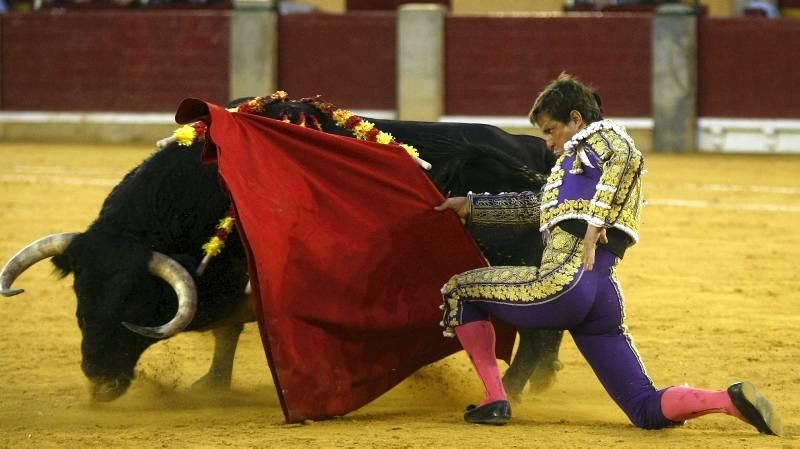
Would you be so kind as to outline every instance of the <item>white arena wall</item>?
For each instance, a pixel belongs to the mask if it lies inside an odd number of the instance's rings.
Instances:
[[[150,144],[171,133],[177,127],[172,113],[46,112],[20,112],[0,112],[0,141],[129,143]],[[702,117],[697,120],[697,151],[707,153],[799,154],[800,150],[800,120],[740,119]],[[480,116],[467,116],[445,115],[439,119],[443,122],[459,122],[492,124],[510,132],[538,135],[538,130],[529,124],[526,117]],[[653,119],[649,118],[610,117],[627,128],[642,151],[648,152],[652,150]],[[356,110],[359,115],[378,118],[396,118],[396,111],[380,110]]]

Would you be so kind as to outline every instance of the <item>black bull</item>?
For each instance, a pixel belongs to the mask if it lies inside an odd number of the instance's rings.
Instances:
[[[214,356],[208,373],[198,383],[205,386],[229,387],[235,350],[244,323],[254,320],[251,303],[244,291],[248,280],[244,249],[233,231],[224,250],[213,259],[202,276],[192,275],[202,258],[201,247],[214,232],[217,222],[229,208],[229,198],[220,189],[215,167],[200,164],[201,141],[188,148],[172,143],[158,151],[125,176],[105,200],[98,217],[85,232],[50,235],[30,244],[7,263],[0,275],[0,293],[9,297],[22,291],[11,289],[11,284],[27,267],[49,256],[62,276],[72,273],[77,300],[77,320],[82,333],[82,369],[91,382],[93,399],[113,400],[126,392],[141,354],[159,338],[165,338],[185,330],[213,330],[215,338]],[[469,190],[484,192],[539,190],[555,160],[540,138],[509,134],[495,127],[477,124],[429,123],[370,119],[378,128],[393,135],[397,140],[417,147],[422,158],[433,164],[429,176],[443,194],[464,195]],[[511,396],[518,396],[530,378],[533,386],[547,387],[560,365],[557,358],[562,332],[521,330],[519,350],[502,380]],[[474,227],[470,231],[492,265],[538,265],[543,247],[536,229],[508,227]],[[300,123],[300,111],[307,117],[316,116],[325,132],[349,135],[305,102],[282,102],[271,105],[261,114]]]

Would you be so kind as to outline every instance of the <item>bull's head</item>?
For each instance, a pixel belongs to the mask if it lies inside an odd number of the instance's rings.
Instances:
[[[50,257],[62,275],[74,273],[74,287],[77,297],[77,321],[82,333],[82,369],[91,382],[92,398],[101,401],[110,401],[124,394],[132,381],[134,368],[143,351],[158,338],[167,338],[183,330],[193,319],[197,305],[195,284],[190,274],[176,261],[160,253],[152,252],[136,242],[88,232],[83,234],[69,233],[51,235],[35,241],[16,254],[5,266],[0,274],[0,295],[11,296],[21,293],[23,289],[12,289],[11,285],[22,272],[40,260]]]

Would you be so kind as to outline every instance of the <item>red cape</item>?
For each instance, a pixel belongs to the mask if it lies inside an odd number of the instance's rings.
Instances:
[[[181,104],[175,118],[181,124],[203,119],[210,127],[203,159],[217,162],[219,173],[232,198],[240,234],[247,249],[252,286],[256,296],[261,337],[287,422],[343,416],[378,397],[421,367],[461,350],[457,341],[441,335],[440,287],[454,274],[486,265],[484,258],[455,215],[432,210],[444,198],[405,151],[395,147],[336,136],[255,115],[229,112],[219,106],[189,99]],[[497,333],[498,354],[508,361],[514,341],[514,330],[500,326]]]

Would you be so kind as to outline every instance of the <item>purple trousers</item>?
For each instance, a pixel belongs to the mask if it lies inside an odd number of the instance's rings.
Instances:
[[[443,289],[445,304],[445,319],[442,324],[448,328],[474,321],[485,320],[492,316],[507,322],[519,328],[554,329],[569,330],[577,346],[608,393],[638,428],[657,429],[681,424],[669,420],[662,414],[661,397],[664,390],[657,390],[649,377],[626,328],[623,295],[614,271],[618,261],[615,255],[601,248],[596,249],[595,264],[592,271],[584,271],[580,263],[582,254],[582,240],[556,228],[545,251],[541,268],[527,267],[493,267],[470,271],[453,277]]]

